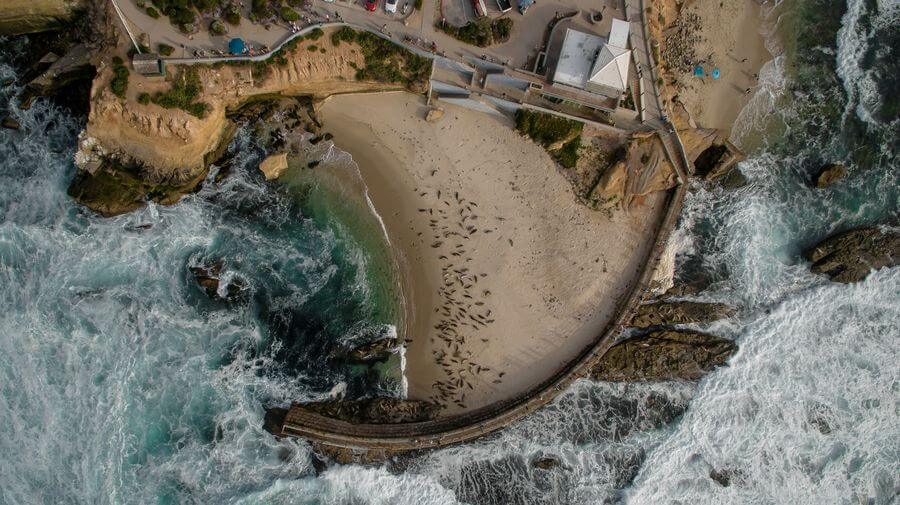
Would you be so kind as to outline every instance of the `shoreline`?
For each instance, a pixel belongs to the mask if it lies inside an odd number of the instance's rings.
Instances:
[[[598,338],[615,314],[616,304],[634,282],[649,247],[647,238],[664,211],[662,194],[649,196],[644,205],[609,215],[591,210],[577,202],[571,187],[542,148],[520,137],[508,121],[448,105],[444,118],[435,124],[422,120],[427,109],[420,96],[401,93],[334,96],[320,105],[318,113],[337,147],[350,154],[358,165],[373,202],[385,222],[401,271],[407,317],[402,337],[408,345],[406,357],[410,399],[435,401],[443,405],[441,417],[460,414],[515,398],[548,379]],[[447,130],[463,133],[448,137]]]

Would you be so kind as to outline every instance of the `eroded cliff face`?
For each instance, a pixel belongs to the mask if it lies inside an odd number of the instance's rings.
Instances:
[[[132,71],[129,77],[129,85],[124,99],[113,94],[109,85],[112,75],[111,65],[102,65],[92,88],[91,109],[87,126],[81,137],[75,164],[91,173],[108,157],[125,165],[140,166],[144,177],[155,183],[182,183],[205,171],[209,156],[221,143],[228,124],[226,112],[254,96],[270,94],[325,96],[337,93],[399,88],[379,83],[355,81],[356,66],[364,64],[359,51],[351,44],[333,47],[322,38],[316,44],[326,52],[306,50],[309,41],[299,45],[283,66],[272,64],[268,75],[260,79],[249,66],[198,66],[202,91],[196,101],[208,103],[210,107],[204,118],[195,117],[180,109],[166,109],[153,103],[141,104],[136,97],[142,93],[164,92],[170,88],[169,80],[179,72],[173,65],[167,68],[168,78],[142,76]]]
[[[85,6],[88,0],[3,0],[0,4],[0,36],[9,35],[17,35],[45,31],[58,28],[64,23],[72,18],[77,9]]]
[[[589,200],[599,208],[621,204],[628,208],[636,199],[654,192],[670,189],[676,185],[676,175],[674,167],[667,157],[662,142],[657,133],[635,133],[629,140],[622,159],[614,161],[603,173],[598,182],[589,195]]]

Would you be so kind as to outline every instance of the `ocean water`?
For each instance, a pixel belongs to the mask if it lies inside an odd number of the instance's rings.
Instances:
[[[760,86],[732,135],[749,153],[738,168],[748,183],[737,189],[693,182],[676,235],[678,278],[710,284],[700,298],[734,304],[739,315],[704,328],[737,341],[741,348],[728,365],[696,383],[622,384],[579,381],[553,403],[501,433],[467,444],[376,467],[334,465],[316,475],[306,442],[275,439],[262,430],[263,407],[296,399],[322,398],[337,386],[354,396],[376,388],[398,393],[396,380],[348,369],[324,358],[335,343],[387,333],[396,319],[383,259],[369,253],[377,247],[378,223],[338,204],[341,185],[322,180],[311,193],[302,177],[279,190],[260,181],[250,170],[261,154],[248,129],[230,146],[237,156],[232,175],[171,208],[154,207],[112,219],[93,218],[65,196],[78,121],[43,101],[24,113],[8,102],[14,90],[0,90],[0,104],[22,122],[24,133],[0,131],[0,482],[0,503],[480,504],[695,503],[890,504],[900,493],[900,269],[885,269],[854,285],[837,285],[809,273],[799,253],[827,235],[853,226],[900,223],[897,106],[900,2],[893,0],[784,0],[768,13],[770,46],[778,55],[760,74]],[[247,279],[255,295],[233,306],[214,305],[192,286],[185,266],[223,255],[228,269]],[[847,161],[849,176],[826,190],[811,189],[810,180],[822,163]],[[546,470],[532,465],[538,457],[556,457],[560,466]],[[0,63],[0,81],[13,73],[11,66]]]

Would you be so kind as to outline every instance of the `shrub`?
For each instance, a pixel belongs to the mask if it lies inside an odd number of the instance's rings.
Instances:
[[[136,6],[141,9],[143,9],[146,7],[146,3],[142,0],[137,0],[136,2]]]
[[[324,34],[323,30],[319,28],[315,28],[306,35],[307,39],[315,41],[322,37]]]
[[[152,18],[157,19],[160,17],[160,13],[153,7],[147,7],[146,10],[146,14]]]
[[[314,52],[318,50],[318,47],[315,45],[311,45],[307,47],[307,50],[311,52]]]
[[[556,155],[557,160],[564,168],[573,168],[576,166],[579,156],[579,150],[581,146],[581,136],[576,136],[575,138],[565,143]]]
[[[300,18],[299,14],[290,7],[282,7],[280,13],[281,16],[284,21],[291,22],[299,20]]]
[[[337,47],[342,41],[349,42],[356,40],[356,32],[351,27],[343,26],[331,34],[331,40],[333,45]]]
[[[127,92],[129,72],[122,59],[117,56],[113,58],[113,64],[112,68],[113,72],[113,77],[110,83],[111,91],[120,98],[125,98],[126,92]]]
[[[421,10],[423,5],[423,0],[414,0],[414,9],[419,10]]]
[[[218,36],[223,35],[227,32],[227,28],[224,23],[220,20],[214,20],[210,23],[209,30],[212,35]]]
[[[174,51],[174,47],[164,43],[159,43],[158,46],[158,51],[160,55],[164,56],[168,56],[172,55]]]
[[[151,101],[151,97],[149,93],[143,92],[138,95],[138,102],[145,105],[150,103]]]
[[[500,42],[504,42],[508,40],[511,34],[512,26],[512,19],[508,18],[502,18],[495,21],[492,26],[493,34],[496,40]]]
[[[238,26],[240,23],[241,16],[239,11],[236,7],[232,7],[227,10],[224,15],[224,18],[226,22],[234,26]]]
[[[170,90],[166,92],[159,92],[152,99],[153,102],[165,108],[177,108],[183,110],[192,115],[199,118],[203,118],[208,110],[210,106],[203,102],[195,102],[202,89],[199,78],[199,73],[196,67],[190,66],[182,69],[172,83]]]
[[[271,17],[273,13],[270,7],[268,0],[253,0],[251,7],[251,13],[257,20],[261,19],[265,19]]]

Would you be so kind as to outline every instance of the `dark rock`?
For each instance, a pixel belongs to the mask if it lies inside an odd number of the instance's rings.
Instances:
[[[6,87],[10,86],[16,82],[14,78],[6,78],[8,79],[4,79],[0,85],[4,86],[2,87]]]
[[[713,180],[732,173],[734,166],[740,161],[744,159],[744,155],[738,148],[726,140],[724,143],[711,145],[697,156],[694,162],[695,172],[696,176],[709,180]],[[728,183],[731,185],[740,184],[739,181],[734,181],[729,177]]]
[[[313,412],[323,416],[348,422],[354,424],[391,424],[421,422],[433,419],[441,408],[436,404],[425,401],[409,400],[387,397],[377,397],[372,399],[354,400],[334,400],[301,404],[295,404],[291,409],[291,413],[296,410]]]
[[[608,381],[669,380],[677,379],[696,380],[714,368],[723,365],[738,349],[733,341],[719,337],[691,331],[673,330],[659,330],[628,339],[613,346],[592,370],[591,374],[594,379]]]
[[[533,467],[545,470],[550,470],[559,467],[561,463],[556,457],[541,457],[532,461],[532,465]]]
[[[813,273],[827,275],[832,281],[845,283],[856,282],[865,278],[871,271],[900,264],[900,233],[894,230],[883,230],[873,227],[855,229],[837,234],[826,239],[813,248],[804,253],[804,257],[812,263],[810,269]]]
[[[226,292],[223,298],[219,293],[219,289],[221,282],[221,275],[225,264],[221,261],[216,261],[208,265],[189,267],[189,271],[193,274],[197,283],[206,293],[211,299],[218,300],[233,300],[243,291],[246,286],[242,279],[236,277],[232,277],[226,286]]]
[[[646,328],[664,325],[699,323],[706,323],[732,316],[735,312],[730,306],[719,303],[707,303],[687,301],[658,301],[653,303],[645,304],[638,307],[637,314],[632,322],[632,326],[639,328]]]
[[[0,126],[6,129],[19,130],[20,126],[19,122],[12,118],[7,116],[0,122]]]
[[[314,168],[320,164],[321,162],[317,160],[312,161],[308,162],[307,167],[310,168]]]
[[[361,345],[354,348],[347,353],[347,357],[348,361],[358,364],[368,364],[386,360],[396,352],[399,346],[399,341],[395,338],[384,338]]]
[[[196,177],[181,184],[155,184],[143,178],[137,168],[127,168],[117,163],[108,160],[92,173],[84,170],[79,170],[68,188],[68,194],[78,203],[105,217],[109,217],[129,212],[142,207],[151,200],[164,205],[170,205],[179,201],[181,197],[197,188],[202,183],[206,172],[198,173]]]
[[[48,97],[57,104],[79,115],[86,115],[89,110],[89,96],[96,70],[91,61],[91,53],[88,47],[82,43],[73,46],[61,57],[47,58],[47,56],[32,69],[37,75],[29,81],[23,94],[21,107],[28,106],[35,97]]]
[[[830,163],[823,166],[816,178],[815,184],[817,188],[824,188],[845,177],[847,172],[846,167],[841,163]]]

